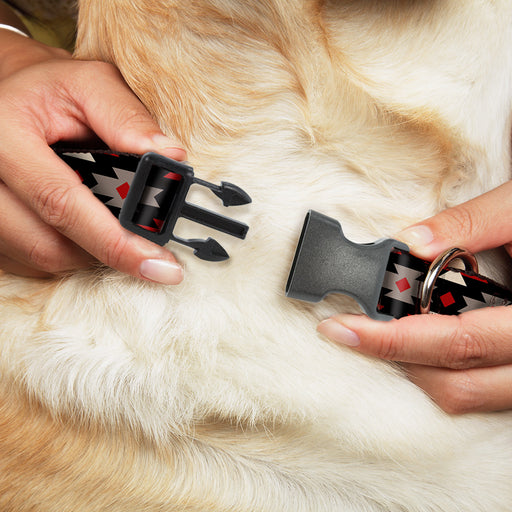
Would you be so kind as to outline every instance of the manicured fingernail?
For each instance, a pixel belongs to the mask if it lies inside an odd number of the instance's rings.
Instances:
[[[318,332],[319,332],[331,340],[337,343],[353,347],[359,346],[360,342],[359,336],[353,331],[347,328],[338,322],[332,319],[326,319],[319,324],[317,328]]]
[[[161,134],[157,134],[151,137],[156,149],[166,153],[169,156],[177,160],[183,160],[187,158],[186,151],[182,148],[178,142],[164,135]]]
[[[421,249],[433,242],[434,236],[432,232],[429,227],[423,225],[419,225],[405,229],[396,235],[396,238],[404,242],[408,245],[410,249],[416,250]]]
[[[147,279],[163,284],[167,284],[171,285],[178,284],[183,280],[183,269],[180,265],[165,260],[151,259],[147,259],[142,262],[139,269],[140,274]]]

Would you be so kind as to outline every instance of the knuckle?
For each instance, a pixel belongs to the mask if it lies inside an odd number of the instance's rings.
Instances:
[[[397,360],[398,356],[402,353],[402,338],[393,330],[392,332],[384,334],[384,333],[380,336],[377,342],[375,355],[381,359],[390,360]]]
[[[44,222],[58,230],[69,228],[73,218],[70,214],[70,207],[72,202],[74,187],[66,187],[54,184],[43,186],[35,192],[34,198],[35,208]]]
[[[109,240],[105,247],[106,247],[106,251],[103,263],[112,268],[116,269],[120,268],[123,257],[127,249],[128,242],[127,238],[123,236],[119,236],[113,240]]]
[[[483,404],[481,396],[475,383],[468,371],[461,370],[452,372],[447,376],[443,388],[442,395],[434,398],[438,405],[446,412],[450,414],[463,414],[479,410]]]
[[[464,320],[464,314],[458,317],[458,327],[452,332],[451,336],[446,345],[446,351],[442,365],[448,368],[455,369],[462,369],[475,367],[487,358],[487,349],[485,341],[473,330],[469,328]]]
[[[140,108],[125,106],[125,108],[116,112],[112,112],[112,118],[115,119],[115,125],[119,128],[111,137],[111,143],[113,148],[128,148],[133,146],[133,137],[142,134],[157,130],[159,128],[154,123],[147,111],[140,104]]]
[[[456,233],[457,237],[467,239],[474,232],[475,226],[474,224],[475,220],[475,212],[463,204],[453,208],[449,209],[445,211],[445,217],[443,220],[444,225],[450,226],[451,233]]]
[[[64,270],[63,259],[60,251],[53,250],[48,244],[39,239],[34,241],[30,249],[28,256],[31,265],[38,269],[51,274],[56,274]]]
[[[119,120],[118,118],[117,121],[118,125],[124,127],[128,132],[128,129],[144,129],[148,124],[148,122],[153,123],[153,122],[149,114],[141,104],[136,103],[130,106],[126,105],[124,109],[118,111]],[[123,130],[118,130],[118,135],[121,139],[123,135]]]

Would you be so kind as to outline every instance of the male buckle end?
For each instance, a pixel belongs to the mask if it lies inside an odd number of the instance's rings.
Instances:
[[[173,231],[179,216],[243,240],[249,229],[247,225],[185,201],[188,192],[192,183],[208,188],[222,201],[224,206],[236,206],[250,203],[251,199],[245,192],[234,184],[223,182],[219,186],[195,177],[192,167],[154,153],[147,153],[141,157],[131,185],[122,206],[119,219],[123,227],[160,245],[164,245],[170,240],[192,248],[195,255],[201,259],[211,261],[222,261],[228,259],[229,255],[217,241],[211,238],[203,239],[184,239],[174,235]]]

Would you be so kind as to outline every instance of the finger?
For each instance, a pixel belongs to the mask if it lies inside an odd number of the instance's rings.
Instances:
[[[15,162],[9,154],[4,155],[2,170],[4,182],[27,205],[37,214],[42,221],[76,243],[87,252],[108,266],[137,277],[168,284],[176,284],[182,281],[183,271],[170,252],[159,246],[122,228],[119,222],[103,204],[81,182],[77,175],[39,138],[26,133],[25,140],[27,147],[32,148],[30,152],[23,152],[19,147],[15,154],[19,155]],[[9,147],[16,148],[17,140],[9,140]]]
[[[5,264],[12,269],[15,262],[24,271],[15,273],[28,274],[26,268],[32,268],[34,272],[29,275],[39,275],[35,271],[42,271],[46,275],[90,266],[94,258],[41,220],[34,212],[29,209],[15,196],[10,192],[4,184],[0,183],[0,217],[2,221],[0,225],[0,254],[6,258]]]
[[[22,121],[24,128],[36,132],[50,144],[63,140],[72,140],[93,132],[114,150],[139,154],[149,151],[154,151],[177,160],[184,160],[187,154],[179,142],[164,135],[157,123],[127,85],[115,67],[107,63],[70,60],[48,61],[25,69],[1,83],[0,95],[9,102],[3,108],[2,115],[12,123]]]
[[[5,272],[25,277],[29,277],[46,278],[52,277],[52,274],[35,269],[13,260],[1,254],[0,255],[0,277],[3,271]]]
[[[445,411],[452,414],[461,414],[471,412],[485,412],[512,409],[512,365],[506,365],[494,367],[477,368],[466,370],[455,370],[417,365],[404,365],[410,379],[421,388]]]
[[[156,122],[151,116],[148,111],[126,84],[117,69],[109,64],[97,62],[80,62],[81,66],[75,77],[74,88],[70,91],[67,85],[71,101],[77,103],[82,111],[77,114],[85,124],[93,130],[108,146],[117,151],[140,154],[150,151],[156,151],[176,160],[186,160],[186,152],[178,141],[165,136]],[[93,75],[95,80],[90,80]]]
[[[443,315],[415,315],[388,322],[372,320],[363,315],[337,315],[321,323],[317,330],[335,342],[353,347],[357,351],[383,359],[456,369],[462,369],[512,363],[512,336],[510,332],[510,326],[512,322],[512,309],[508,307],[496,307],[474,310],[457,316]]]
[[[465,248],[472,252],[477,252],[506,244],[512,240],[512,225],[509,221],[512,217],[512,182],[508,182],[503,185],[461,205],[448,209],[397,234],[396,238],[404,242],[410,247],[411,251],[427,259],[432,259],[449,247],[457,246]]]

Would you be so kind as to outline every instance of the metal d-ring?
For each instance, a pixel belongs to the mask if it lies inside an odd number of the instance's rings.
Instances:
[[[420,300],[420,313],[424,314],[429,313],[431,304],[432,295],[435,283],[440,274],[447,265],[454,259],[461,259],[464,263],[466,270],[478,273],[478,264],[474,255],[465,249],[455,247],[447,250],[442,253],[433,261],[428,270],[423,284],[421,287],[419,296]]]

